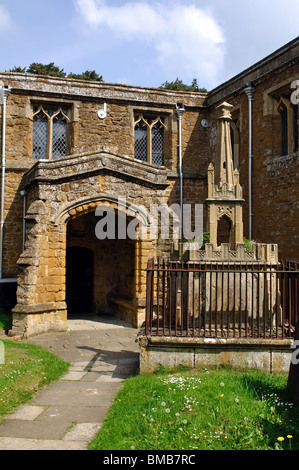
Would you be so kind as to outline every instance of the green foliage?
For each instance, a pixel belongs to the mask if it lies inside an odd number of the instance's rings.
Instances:
[[[284,436],[288,446],[288,436],[293,436],[292,449],[299,449],[298,425],[299,421],[298,411],[286,398],[286,388],[287,376],[267,373],[255,370],[237,371],[226,368],[215,370],[184,371],[143,375],[127,379],[116,397],[99,433],[90,444],[90,449],[95,450],[264,450],[276,449],[280,445],[277,437]]]
[[[210,239],[210,233],[208,232],[202,232],[204,233],[200,236],[192,239],[187,240],[187,243],[201,243],[203,247],[206,243],[209,243]]]
[[[0,364],[0,419],[5,415],[13,411],[20,405],[29,401],[37,391],[45,385],[57,380],[61,375],[67,372],[69,364],[64,361],[55,355],[38,346],[24,343],[20,341],[4,340],[4,364]]]
[[[40,75],[44,75],[60,77],[65,78],[63,77],[79,79],[91,81],[103,81],[103,77],[98,74],[95,70],[87,70],[81,74],[77,74],[71,73],[67,75],[62,68],[61,69],[52,62],[48,64],[37,63],[33,62],[28,68],[26,67],[23,68],[19,66],[15,66],[8,72],[30,73]]]
[[[66,73],[52,62],[48,64],[34,63],[31,64],[26,71],[28,73],[36,74],[41,75],[49,75],[59,77],[65,77]]]
[[[252,244],[247,238],[243,237],[243,242],[246,246],[247,251],[253,251],[253,247]]]
[[[169,89],[169,90],[199,92],[206,92],[208,91],[204,88],[199,88],[197,81],[197,79],[193,79],[191,85],[187,85],[182,82],[183,81],[178,78],[175,79],[177,80],[170,82],[167,81],[161,85],[160,88]]]
[[[98,74],[95,70],[91,71],[87,70],[86,71],[80,74],[69,73],[68,78],[80,79],[84,80],[95,81],[103,81],[103,79],[102,74],[100,77]]]
[[[24,73],[26,72],[26,67],[23,68],[19,66],[14,66],[13,68],[8,70],[9,72],[13,72]]]
[[[0,331],[3,330],[10,329],[12,325],[12,316],[11,312],[5,312],[7,311],[3,308],[0,308]]]

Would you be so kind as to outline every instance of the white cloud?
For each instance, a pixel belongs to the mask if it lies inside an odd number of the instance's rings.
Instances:
[[[211,0],[209,3],[209,8],[213,17],[220,22],[225,36],[225,67],[222,74],[219,77],[219,84],[244,70],[273,52],[298,36],[298,27],[299,5],[298,0],[256,0],[251,0],[250,5],[238,0],[230,0],[226,2],[222,0]]]
[[[131,38],[142,33],[154,35],[160,30],[164,23],[155,9],[145,3],[137,4],[129,2],[117,7],[113,6],[107,6],[105,0],[75,0],[77,8],[87,23],[93,28],[104,27],[110,29],[113,33],[122,37]]]
[[[223,32],[210,13],[199,8],[194,5],[184,5],[179,2],[148,3],[144,2],[121,2],[121,6],[114,6],[104,0],[73,0],[76,8],[86,25],[94,31],[107,31],[114,39],[136,41],[149,47],[153,48],[157,65],[163,70],[169,81],[178,77],[189,83],[194,78],[198,78],[203,87],[205,82],[210,84],[216,81],[217,75],[223,64],[224,50],[223,52],[224,37]]]
[[[0,34],[5,32],[9,31],[12,25],[12,24],[9,12],[8,11],[4,5],[0,4]]]

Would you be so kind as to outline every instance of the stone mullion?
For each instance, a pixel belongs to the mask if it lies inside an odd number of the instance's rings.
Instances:
[[[47,147],[47,151],[48,159],[52,159],[52,148],[53,130],[53,116],[49,119],[48,120],[48,136]]]
[[[151,164],[152,162],[152,144],[151,140],[152,132],[152,128],[147,122],[147,162]]]

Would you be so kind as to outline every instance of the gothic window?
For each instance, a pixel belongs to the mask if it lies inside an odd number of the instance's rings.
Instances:
[[[134,158],[138,160],[160,166],[164,166],[164,135],[166,127],[164,122],[164,118],[159,116],[158,117],[138,115],[140,116],[135,117],[134,126]]]
[[[146,124],[141,121],[139,121],[139,122],[135,124],[135,151],[134,153],[135,159],[142,161],[147,161],[147,128]]]
[[[48,130],[48,119],[46,115],[41,111],[35,114],[33,122],[33,158],[40,159],[47,159],[47,152]]]
[[[280,133],[281,155],[284,156],[292,153],[298,151],[298,106],[291,103],[288,97],[281,97],[277,108],[280,118]]]
[[[56,108],[52,107],[47,108],[41,105],[33,108],[33,159],[54,159],[66,156],[67,152],[67,124],[69,121],[67,114],[67,110],[60,107]]]
[[[164,128],[162,127],[161,126],[159,122],[152,127],[152,163],[155,165],[163,166],[164,162]]]
[[[288,153],[288,112],[287,108],[283,103],[280,108],[280,118],[281,138],[281,154],[283,155],[287,155]]]

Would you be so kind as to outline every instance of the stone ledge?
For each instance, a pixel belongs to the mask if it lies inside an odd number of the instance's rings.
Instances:
[[[36,314],[53,311],[66,310],[66,307],[67,308],[65,303],[60,303],[48,302],[50,303],[46,303],[31,305],[23,305],[17,304],[12,310],[13,313],[20,314]]]
[[[139,336],[136,341],[139,342],[140,350],[140,370],[141,374],[152,373],[162,366],[171,370],[180,366],[184,366],[197,369],[208,368],[216,368],[224,366],[228,366],[237,370],[256,369],[262,370],[271,373],[280,373],[284,374],[289,372],[292,352],[291,343],[291,339],[283,340],[247,339],[237,338],[225,339],[221,338],[217,339],[209,338],[181,338],[153,337]]]
[[[202,348],[218,347],[219,348],[235,347],[246,348],[252,347],[257,348],[271,347],[278,348],[290,348],[294,340],[291,338],[282,339],[270,338],[211,338],[178,337],[156,336],[144,335],[140,334],[136,340],[140,345],[141,347],[154,346],[154,345],[167,347],[171,346],[178,347],[195,347],[199,346]]]
[[[108,301],[120,306],[121,306],[129,310],[134,311],[136,310],[136,305],[133,305],[132,300],[127,299],[119,297],[113,296],[109,296],[108,294],[107,299]]]

